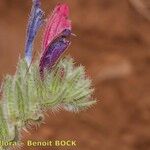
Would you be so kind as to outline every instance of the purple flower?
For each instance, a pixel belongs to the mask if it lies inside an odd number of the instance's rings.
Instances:
[[[43,22],[43,19],[44,13],[41,9],[41,7],[40,9],[41,5],[40,0],[33,0],[33,3],[31,11],[29,20],[27,30],[27,34],[25,46],[25,58],[29,66],[30,62],[31,64],[32,56],[32,49],[34,41],[35,35],[36,37],[37,32],[41,26]]]
[[[44,52],[40,60],[40,65],[39,63],[40,70],[40,74],[43,79],[44,75],[44,70],[46,69],[50,69],[48,70],[52,69],[52,68],[58,60],[61,55],[63,54],[70,44],[70,40],[66,38],[70,37],[71,33],[71,30],[67,29],[66,29],[54,40],[53,40]]]
[[[55,8],[52,14],[48,19],[47,24],[45,31],[43,42],[43,47],[40,62],[39,67],[41,78],[45,77],[44,76],[44,71],[47,69],[51,70],[58,60],[68,47],[70,44],[70,38],[69,38],[71,34],[71,22],[68,18],[69,14],[69,8],[67,4],[58,4]]]

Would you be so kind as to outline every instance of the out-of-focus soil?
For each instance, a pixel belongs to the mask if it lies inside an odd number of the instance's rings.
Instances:
[[[77,147],[69,148],[64,148],[74,150],[76,149],[83,150],[150,150],[150,66],[150,21],[145,17],[127,0],[85,0],[73,1],[66,0],[70,6],[71,12],[71,18],[73,26],[73,32],[78,36],[72,39],[72,44],[68,52],[73,56],[77,63],[81,63],[86,67],[87,73],[93,80],[93,85],[95,88],[94,96],[97,100],[97,104],[91,108],[83,112],[76,114],[63,111],[57,112],[54,114],[49,111],[49,117],[44,118],[46,124],[42,124],[38,130],[31,131],[32,134],[24,134],[25,139],[47,140],[68,139],[77,140]],[[0,35],[0,76],[1,78],[8,73],[13,74],[19,55],[23,55],[24,44],[25,36],[26,22],[28,18],[28,14],[31,4],[31,0],[0,0]],[[42,5],[47,15],[52,9],[58,1],[51,0],[43,0]],[[35,49],[40,52],[42,34],[39,34],[38,41],[36,42]],[[147,11],[150,6],[147,2],[146,4]],[[51,148],[40,148],[43,149],[53,149]],[[32,149],[26,147],[23,149]]]

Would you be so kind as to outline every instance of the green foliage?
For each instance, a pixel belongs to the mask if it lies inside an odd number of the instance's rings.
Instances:
[[[68,58],[61,59],[55,67],[50,71],[45,72],[45,76],[43,81],[40,77],[38,64],[40,63],[37,61],[28,68],[28,66],[25,60],[20,60],[18,64],[17,70],[14,76],[7,75],[3,83],[2,90],[2,94],[0,108],[0,140],[8,140],[6,141],[16,140],[16,141],[20,139],[20,130],[27,127],[29,122],[36,123],[40,123],[43,119],[43,111],[50,109],[57,108],[75,112],[82,110],[90,106],[96,102],[90,97],[93,91],[91,87],[91,81],[86,77],[84,67],[82,66],[75,66],[73,59],[66,57]]]

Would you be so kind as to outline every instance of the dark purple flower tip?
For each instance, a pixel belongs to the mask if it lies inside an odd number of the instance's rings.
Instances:
[[[67,29],[66,29],[54,40],[53,40],[44,52],[40,60],[40,65],[39,63],[40,70],[40,74],[43,79],[44,75],[44,71],[47,69],[51,70],[52,68],[56,63],[62,54],[63,54],[70,44],[70,40],[69,38],[71,34],[71,30]]]

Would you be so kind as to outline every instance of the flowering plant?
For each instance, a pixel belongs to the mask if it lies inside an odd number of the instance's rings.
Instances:
[[[55,8],[51,16],[47,20],[44,36],[42,48],[41,56],[37,58],[33,61],[32,51],[35,37],[40,27],[44,26],[44,13],[41,8],[40,0],[33,0],[33,4],[30,16],[27,30],[27,34],[25,46],[25,57],[19,60],[17,67],[16,72],[13,76],[9,75],[6,76],[3,82],[1,89],[2,94],[0,104],[0,140],[11,141],[20,141],[20,132],[22,129],[27,130],[30,124],[39,124],[44,120],[43,111],[50,109],[57,108],[75,112],[82,110],[90,106],[95,103],[91,96],[93,90],[91,87],[91,82],[86,76],[84,67],[82,66],[75,67],[73,58],[67,56],[63,58],[61,58],[62,55],[70,45],[70,36],[72,35],[71,28],[71,21],[68,19],[69,15],[69,9],[67,4],[58,4]],[[5,149],[7,147],[1,147],[1,149]]]

